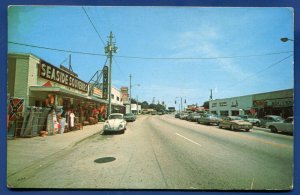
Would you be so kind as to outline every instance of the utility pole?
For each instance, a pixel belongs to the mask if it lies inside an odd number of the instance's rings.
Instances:
[[[131,76],[132,78],[131,74],[129,75],[130,81],[130,89],[129,87],[130,92],[129,90],[130,95],[129,99],[130,101],[129,100],[130,108],[130,114],[132,112],[131,109],[131,86],[132,88],[131,80]]]
[[[138,105],[139,107],[138,102],[138,95],[137,97],[137,116],[139,114],[139,110]]]
[[[111,31],[109,37],[109,41],[107,42],[107,46],[105,48],[105,52],[107,55],[109,59],[109,90],[108,88],[109,96],[109,103],[108,107],[107,118],[111,113],[111,96],[112,80],[112,61],[113,53],[117,53],[116,52],[118,48],[116,47],[114,42],[112,42],[112,40],[114,37]]]
[[[213,99],[212,94],[212,88],[210,91],[210,97],[209,101],[211,101]]]
[[[183,111],[182,98],[181,96],[181,111]]]
[[[71,64],[71,54],[69,54],[69,70],[72,71],[73,71]]]

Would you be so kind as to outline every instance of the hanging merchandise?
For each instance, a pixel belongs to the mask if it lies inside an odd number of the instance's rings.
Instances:
[[[72,111],[71,113],[70,116],[70,126],[73,127],[74,127],[74,123],[75,115]]]
[[[57,123],[58,125],[56,114],[54,109],[48,114],[47,123],[47,127],[48,135],[53,135],[58,131],[58,127]]]
[[[60,123],[61,128],[60,129],[60,133],[63,134],[64,132],[66,121],[66,119],[65,118],[61,118]]]

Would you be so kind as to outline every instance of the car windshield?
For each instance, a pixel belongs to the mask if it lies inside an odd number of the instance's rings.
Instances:
[[[240,117],[231,117],[232,120],[242,120],[242,118]]]
[[[274,117],[275,122],[276,121],[280,121],[284,120],[282,117],[278,116],[276,117]]]
[[[248,117],[245,115],[240,115],[239,117],[243,119],[247,119]]]
[[[218,117],[216,115],[212,114],[208,114],[207,117]]]
[[[127,113],[127,114],[124,115],[126,116],[133,116],[135,114],[131,113]]]
[[[109,119],[122,119],[122,115],[111,115],[110,114]]]

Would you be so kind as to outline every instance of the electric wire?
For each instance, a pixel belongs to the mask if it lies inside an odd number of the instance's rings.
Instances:
[[[236,82],[236,84],[228,86],[226,89],[229,89],[234,87],[238,85],[243,82],[248,81],[249,81],[250,78],[258,76],[259,74],[279,64],[284,61],[293,56],[293,55],[294,54],[290,55],[282,59],[271,64],[265,68],[247,77],[240,81]],[[224,93],[224,91],[220,93],[219,94],[219,95]]]
[[[108,56],[104,54],[93,53],[85,52],[75,51],[60,49],[47,47],[34,45],[30,44],[20,43],[9,41],[7,42],[10,44],[21,45],[23,46],[35,48],[50,50],[55,51],[64,52],[78,54],[88,55],[97,56],[106,56],[104,57]]]
[[[84,10],[84,11],[89,20],[97,34],[104,46],[105,46],[105,43],[101,37],[95,26],[91,20],[91,19],[86,11],[84,7],[81,8]]]
[[[233,58],[237,58],[256,57],[267,56],[272,55],[276,55],[288,53],[292,53],[294,51],[285,51],[281,52],[275,52],[262,54],[246,55],[233,56],[213,57],[186,57],[170,58],[166,57],[166,58],[147,57],[127,56],[114,55],[114,57],[119,58],[130,58],[135,59],[154,60],[207,60]],[[10,41],[7,42],[10,44],[20,45],[22,46],[31,47],[35,48],[51,50],[55,51],[72,53],[79,54],[87,55],[100,56],[108,56],[104,54],[86,52],[76,51],[67,50],[54,48],[47,47],[34,45],[30,44],[21,43]]]

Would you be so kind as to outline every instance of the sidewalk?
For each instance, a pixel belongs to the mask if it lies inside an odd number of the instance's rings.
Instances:
[[[100,132],[102,130],[103,122],[93,125],[84,126],[82,130],[77,130],[62,134],[58,134],[51,136],[42,137],[38,136],[39,137],[25,138],[19,138],[7,140],[7,171],[8,175],[13,174],[23,169],[40,160],[47,158],[47,157],[75,144],[80,141],[90,136]]]

